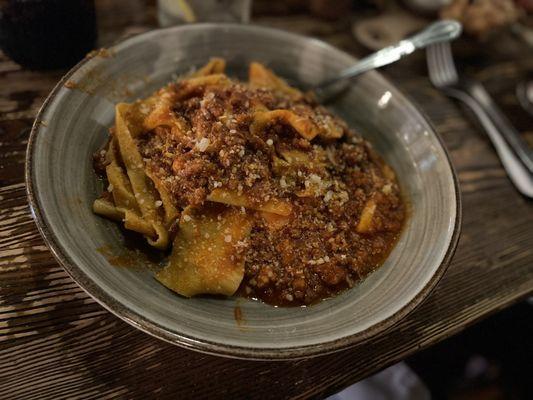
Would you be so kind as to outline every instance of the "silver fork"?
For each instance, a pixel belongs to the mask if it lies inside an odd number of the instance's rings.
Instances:
[[[522,143],[519,134],[496,106],[486,91],[480,83],[460,78],[456,69],[449,43],[440,43],[427,47],[427,61],[430,80],[434,86],[440,89],[446,94],[463,102],[473,111],[486,131],[509,177],[519,191],[528,197],[533,198],[533,174],[529,171],[533,170],[533,157],[527,143]]]
[[[416,34],[388,47],[382,49],[359,60],[353,65],[339,72],[333,77],[303,88],[306,91],[312,91],[319,102],[323,103],[336,98],[341,92],[350,86],[351,79],[363,73],[395,62],[413,53],[415,50],[424,48],[434,43],[447,42],[455,39],[460,36],[462,29],[462,25],[458,22],[454,20],[441,20],[431,24]]]

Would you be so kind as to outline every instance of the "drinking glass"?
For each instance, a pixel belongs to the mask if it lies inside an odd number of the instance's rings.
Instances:
[[[250,20],[251,0],[158,0],[158,20],[161,27],[185,23],[204,22],[237,22],[246,23]]]

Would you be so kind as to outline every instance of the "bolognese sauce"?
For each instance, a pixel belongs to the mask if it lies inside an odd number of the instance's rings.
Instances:
[[[171,84],[159,93],[169,105],[165,115],[156,118],[170,118],[174,123],[158,123],[140,133],[135,140],[148,175],[162,184],[177,209],[200,210],[209,202],[218,201],[228,192],[233,200],[225,203],[253,219],[249,235],[238,240],[229,234],[223,237],[236,251],[232,256],[244,260],[244,274],[236,294],[281,306],[309,305],[349,288],[380,265],[393,247],[401,231],[406,212],[397,180],[393,171],[373,149],[370,144],[324,107],[316,103],[312,95],[303,94],[286,86],[275,88],[225,78],[222,84],[192,84],[187,80]]]

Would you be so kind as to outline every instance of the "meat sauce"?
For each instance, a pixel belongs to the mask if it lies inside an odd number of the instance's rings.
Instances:
[[[202,206],[211,190],[222,187],[246,196],[258,204],[275,198],[292,204],[292,215],[283,218],[254,211],[255,221],[252,231],[245,244],[245,273],[237,295],[281,306],[295,306],[311,304],[351,287],[359,280],[382,264],[400,235],[406,212],[394,172],[376,153],[370,144],[347,127],[345,123],[307,96],[297,100],[269,90],[255,88],[233,80],[230,85],[222,87],[203,87],[187,98],[175,102],[171,112],[191,128],[185,135],[177,135],[169,128],[160,126],[138,138],[138,145],[148,169],[164,183],[179,208]],[[334,138],[324,135],[308,140],[297,133],[293,127],[279,123],[267,124],[262,130],[252,133],[253,105],[259,102],[269,109],[286,109],[312,118],[318,125],[333,126],[341,130],[341,138]],[[176,84],[170,90],[183,91],[183,84]]]

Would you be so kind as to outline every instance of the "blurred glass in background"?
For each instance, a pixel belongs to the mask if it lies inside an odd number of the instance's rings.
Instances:
[[[94,0],[0,0],[0,48],[11,58],[20,65],[32,69],[48,69],[68,67],[73,65],[95,46],[97,36]]]
[[[251,6],[252,0],[158,0],[158,21],[160,26],[164,27],[178,24],[200,22],[231,22],[248,23],[250,19]]]

